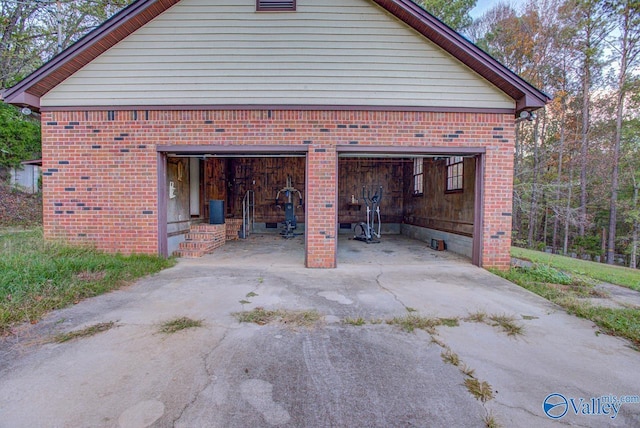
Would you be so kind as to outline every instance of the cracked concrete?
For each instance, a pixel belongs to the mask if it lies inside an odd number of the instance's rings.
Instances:
[[[639,354],[620,339],[598,334],[592,323],[570,316],[556,306],[449,253],[432,251],[420,242],[394,236],[383,236],[382,244],[372,245],[340,239],[338,270],[304,270],[302,237],[287,241],[275,236],[256,236],[250,241],[230,242],[210,256],[194,260],[180,260],[178,265],[126,288],[53,313],[37,325],[17,328],[18,335],[0,341],[0,427],[114,427],[381,426],[481,427],[488,410],[504,426],[640,426],[640,404],[624,404],[616,418],[569,413],[557,422],[546,417],[541,406],[546,396],[554,392],[587,399],[604,395],[640,394]],[[353,326],[339,322],[346,318],[387,319],[408,314],[407,308],[417,309],[417,314],[433,317],[464,317],[477,311],[514,316],[526,328],[523,336],[511,337],[484,323],[463,322],[457,327],[438,327],[436,339],[456,353],[478,378],[492,385],[495,398],[483,405],[464,388],[464,373],[441,359],[442,348],[425,332],[406,333],[384,323]],[[325,318],[312,329],[275,325],[238,324],[232,312],[257,308],[300,310],[317,309]],[[49,336],[104,321],[117,321],[118,327],[95,336],[61,344],[44,343]],[[180,316],[203,320],[204,326],[168,335],[157,333],[161,322]]]

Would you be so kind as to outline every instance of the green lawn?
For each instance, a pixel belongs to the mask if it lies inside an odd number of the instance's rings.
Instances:
[[[23,322],[35,322],[49,311],[67,306],[85,298],[95,296],[123,286],[139,278],[159,271],[173,265],[175,260],[149,255],[133,255],[109,254],[86,247],[76,247],[43,241],[42,229],[18,230],[0,229],[0,335],[8,332],[12,325]]]
[[[596,324],[602,332],[628,339],[636,349],[640,350],[640,308],[630,306],[618,308],[605,307],[591,304],[585,298],[602,297],[594,285],[603,281],[628,287],[640,291],[640,271],[581,260],[513,247],[512,256],[534,262],[531,267],[513,267],[507,271],[493,271],[494,273],[555,303],[566,309],[568,313],[590,320]]]
[[[627,287],[635,290],[640,291],[640,270],[616,266],[576,259],[568,257],[515,247],[512,247],[511,252],[512,256],[518,258],[528,260],[538,264],[547,265],[566,272],[584,275],[602,281]]]

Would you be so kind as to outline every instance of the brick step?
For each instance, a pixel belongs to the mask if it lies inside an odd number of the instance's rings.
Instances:
[[[221,234],[217,233],[209,232],[197,232],[191,231],[185,235],[185,239],[189,241],[189,240],[198,241],[216,241],[221,239]]]
[[[189,233],[186,233],[185,240],[179,244],[179,249],[172,253],[178,257],[193,258],[201,257],[212,252],[217,248],[222,247],[228,238],[226,225],[213,225],[205,223],[200,223],[191,226]]]
[[[235,240],[239,239],[239,231],[231,230],[232,231],[227,230],[226,235],[226,240]]]
[[[225,228],[225,225],[215,225],[203,223],[198,223],[200,224],[192,225],[189,231],[194,232],[202,232],[209,233],[220,232],[224,232]]]
[[[226,240],[239,240],[239,233],[242,228],[243,222],[244,221],[240,218],[225,219],[226,231]]]
[[[182,250],[177,250],[173,252],[173,255],[177,257],[186,258],[199,258],[207,254],[205,251],[201,250],[192,250],[180,249]]]
[[[179,249],[183,250],[198,250],[211,251],[216,248],[216,241],[208,240],[206,241],[184,241],[179,244]]]

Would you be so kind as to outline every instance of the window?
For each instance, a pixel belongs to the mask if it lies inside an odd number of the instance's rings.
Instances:
[[[459,156],[455,156],[447,158],[446,163],[447,168],[446,175],[446,192],[463,191],[463,157]]]
[[[296,0],[256,0],[256,11],[296,11]]]
[[[421,158],[415,158],[413,166],[413,195],[422,195],[424,191],[424,177],[423,170],[424,160]]]

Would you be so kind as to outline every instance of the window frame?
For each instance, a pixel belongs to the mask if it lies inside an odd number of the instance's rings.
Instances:
[[[445,161],[445,193],[459,193],[464,191],[464,156],[450,156]]]
[[[413,158],[413,187],[412,196],[424,196],[424,158]]]

